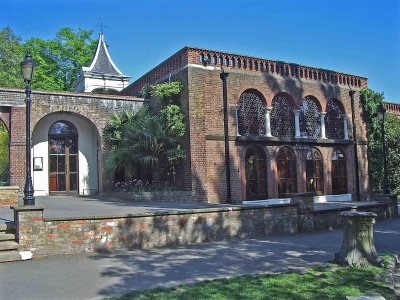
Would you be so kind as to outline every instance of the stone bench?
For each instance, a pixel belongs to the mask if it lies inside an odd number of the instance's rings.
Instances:
[[[341,194],[337,195],[326,195],[314,196],[314,203],[318,203],[335,202],[351,202],[352,200],[352,195],[350,194]]]
[[[247,206],[262,206],[266,205],[285,204],[289,204],[291,203],[291,199],[289,198],[276,198],[274,199],[255,200],[246,201],[242,201],[242,205]]]

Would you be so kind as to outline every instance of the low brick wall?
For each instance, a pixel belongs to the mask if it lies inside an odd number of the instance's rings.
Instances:
[[[0,186],[0,207],[9,206],[13,206],[18,204],[18,193],[19,187],[17,186]]]
[[[163,201],[186,202],[192,202],[192,191],[155,191],[153,192],[123,192],[105,193],[104,196],[121,199],[125,200],[140,201]]]
[[[105,218],[79,218],[43,219],[43,208],[31,207],[14,207],[17,235],[21,250],[30,250],[36,255],[79,253],[87,251],[105,251],[140,248],[145,248],[223,240],[236,237],[241,238],[273,234],[294,233],[298,231],[298,221],[297,206],[291,204],[265,207],[238,207],[211,209],[198,209],[187,212],[174,212],[127,216],[112,216]]]

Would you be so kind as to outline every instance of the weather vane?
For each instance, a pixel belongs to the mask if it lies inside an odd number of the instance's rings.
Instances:
[[[103,33],[103,28],[108,27],[108,26],[103,25],[103,15],[101,18],[101,24],[99,25],[95,25],[98,26],[100,27],[100,33]]]

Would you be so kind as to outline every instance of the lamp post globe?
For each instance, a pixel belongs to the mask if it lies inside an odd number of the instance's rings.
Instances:
[[[31,99],[31,86],[33,78],[34,71],[36,63],[31,57],[30,53],[27,52],[24,60],[21,64],[21,69],[23,76],[25,84],[25,88],[26,100],[25,98],[26,106],[26,175],[23,200],[24,202],[24,206],[35,206],[34,190],[32,182],[31,171],[31,152],[30,148],[31,144],[30,131],[30,121]]]

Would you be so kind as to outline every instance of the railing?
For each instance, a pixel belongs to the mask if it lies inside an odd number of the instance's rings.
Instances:
[[[206,66],[212,66],[223,67],[227,69],[234,69],[259,72],[264,72],[289,77],[293,77],[310,80],[356,87],[356,88],[367,87],[367,78],[355,75],[346,74],[334,71],[311,67],[295,64],[234,54],[217,51],[188,47],[185,47],[151,70],[123,90],[120,95],[137,95],[141,88],[147,84],[154,84],[166,78],[177,70],[188,64],[194,64]]]
[[[391,114],[399,115],[400,117],[400,104],[394,103],[389,103],[385,102],[384,105],[384,106],[388,112],[389,113],[393,113]]]
[[[189,57],[198,59],[192,59],[191,63],[223,67],[231,69],[238,69],[263,72],[280,75],[288,77],[293,77],[330,83],[338,84],[356,87],[362,87],[366,86],[367,78],[355,75],[346,74],[329,70],[299,65],[297,64],[245,56],[215,51],[193,48],[189,48],[190,53]]]

